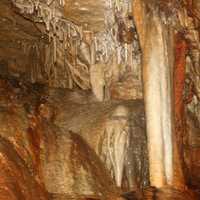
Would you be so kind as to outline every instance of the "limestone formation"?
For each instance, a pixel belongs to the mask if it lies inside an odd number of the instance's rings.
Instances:
[[[0,200],[34,200],[38,199],[45,200],[79,199],[90,200],[171,199],[197,199],[200,194],[200,166],[199,162],[200,144],[200,46],[200,0],[61,0],[0,0]]]

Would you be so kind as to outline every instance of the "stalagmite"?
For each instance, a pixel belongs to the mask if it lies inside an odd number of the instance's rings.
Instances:
[[[107,122],[106,130],[108,141],[107,139],[108,155],[108,159],[110,159],[114,173],[115,180],[118,187],[121,187],[126,156],[127,154],[127,150],[129,146],[130,138],[130,133],[128,125],[128,120],[129,114],[127,108],[123,106],[118,106],[113,113],[111,117],[111,120]]]

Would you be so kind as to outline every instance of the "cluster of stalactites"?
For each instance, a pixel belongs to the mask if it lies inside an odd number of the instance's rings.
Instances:
[[[65,4],[65,0],[12,0],[12,1],[16,7],[20,9],[22,13],[31,14],[35,13],[34,12],[44,8],[48,10],[54,8],[55,10],[55,6],[58,4],[60,6],[64,6]]]
[[[87,25],[79,26],[67,20],[62,17],[62,6],[64,6],[64,0],[57,1],[55,0],[49,1],[13,0],[13,4],[20,9],[21,13],[30,14],[32,15],[35,22],[44,22],[46,27],[46,31],[49,36],[49,44],[44,47],[44,65],[38,66],[36,68],[44,68],[39,71],[46,71],[45,78],[49,85],[57,87],[72,88],[76,85],[82,89],[91,89],[98,99],[102,100],[109,97],[109,85],[113,82],[118,82],[124,74],[130,73],[135,80],[140,86],[137,90],[141,90],[141,65],[140,50],[138,40],[133,21],[128,18],[131,7],[131,0],[124,1],[112,0],[106,2],[107,9],[105,12],[105,29],[100,32],[95,33],[90,30],[88,30]],[[33,82],[37,81],[37,74],[31,76]],[[38,48],[28,48],[33,49],[40,55]],[[33,69],[32,71],[36,71],[38,70]]]

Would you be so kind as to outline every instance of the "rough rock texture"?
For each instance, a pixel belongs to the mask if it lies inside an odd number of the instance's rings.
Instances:
[[[25,19],[23,16],[17,14],[11,2],[7,0],[2,0],[0,3],[0,11],[1,9],[0,16],[0,57],[1,75],[7,75],[5,76],[12,75],[17,77],[26,75],[26,77],[30,78],[27,72],[30,68],[31,64],[30,63],[30,59],[37,59],[33,63],[37,62],[41,62],[42,58],[38,59],[36,54],[35,56],[34,50],[38,46],[35,44],[39,44],[41,48],[44,47],[45,41],[44,34],[39,30],[42,29],[42,25],[36,25],[30,21]],[[32,48],[30,54],[31,55],[27,55],[27,47],[32,47]]]
[[[185,172],[184,153],[183,147],[186,142],[188,134],[186,131],[186,122],[185,111],[186,102],[191,100],[195,95],[198,99],[199,73],[198,74],[199,62],[199,20],[197,12],[198,8],[197,1],[155,1],[135,0],[133,3],[133,13],[141,45],[143,62],[143,73],[144,95],[147,123],[147,132],[149,143],[150,175],[151,183],[161,187],[165,181],[169,184],[179,187],[185,187],[185,180],[187,172]],[[189,95],[184,97],[186,80],[188,85]],[[172,140],[173,142],[173,163],[169,152],[172,152]],[[186,79],[186,71],[187,75],[189,80]],[[163,140],[157,139],[163,137]],[[187,61],[185,56],[188,56]],[[170,110],[172,106],[174,109]],[[156,168],[156,174],[154,174]]]
[[[93,99],[84,97],[84,93],[69,92],[64,94],[61,90],[49,90],[49,93],[46,104],[43,104],[43,107],[55,107],[56,114],[54,117],[54,124],[58,126],[62,130],[67,132],[69,130],[79,134],[100,157],[103,162],[110,171],[113,177],[116,181],[117,176],[121,176],[120,180],[124,178],[124,187],[127,188],[142,187],[148,184],[148,168],[145,131],[144,112],[141,101],[122,101],[98,103]],[[123,170],[120,172],[115,170]]]
[[[10,194],[4,198],[11,199],[47,199],[45,195],[45,191],[53,193],[66,193],[71,194],[73,190],[73,195],[102,195],[111,190],[113,184],[108,174],[107,176],[103,165],[93,151],[90,150],[82,139],[73,135],[70,138],[70,134],[60,134],[60,130],[44,121],[41,126],[40,120],[36,115],[35,110],[40,99],[39,93],[34,93],[34,89],[29,87],[20,85],[17,81],[12,82],[1,80],[1,110],[0,114],[1,126],[1,187],[1,197],[5,196],[5,191],[8,190]],[[104,177],[104,181],[108,176],[108,180],[104,183],[94,178],[100,176]],[[38,86],[35,92],[38,91]],[[90,155],[88,158],[88,151]],[[114,191],[114,185],[112,191]]]
[[[184,190],[191,187],[198,192],[200,184],[199,172],[200,168],[199,159],[200,145],[199,138],[200,116],[200,41],[199,37],[200,17],[200,5],[199,0],[101,0],[94,1],[90,0],[0,0],[0,75],[5,78],[0,80],[0,143],[2,175],[1,183],[2,198],[12,199],[47,199],[46,190],[50,191],[52,199],[99,199],[103,198],[114,199],[130,199],[127,195],[120,197],[121,190],[136,190],[149,184],[149,170],[151,184],[159,187],[168,184]],[[148,189],[142,193],[133,193],[132,198],[142,199],[171,199],[193,199],[188,190],[186,193],[170,188]],[[143,98],[143,90],[145,103],[146,121],[144,117],[143,101],[131,101]],[[145,134],[147,121],[147,139]],[[9,195],[4,194],[8,188]],[[74,89],[68,91],[62,88]],[[140,79],[143,72],[143,80]],[[9,181],[13,181],[12,186]],[[37,195],[27,195],[33,193]]]
[[[41,199],[46,197],[42,196],[46,191],[54,197],[67,196],[71,198],[80,198],[84,196],[92,197],[105,198],[111,194],[119,194],[121,190],[116,188],[118,177],[121,177],[120,184],[125,190],[143,187],[148,185],[148,162],[146,148],[145,126],[143,108],[142,102],[138,101],[112,102],[99,103],[92,94],[79,91],[72,91],[61,89],[47,89],[46,86],[26,84],[13,79],[9,80],[1,79],[0,83],[1,94],[0,99],[1,105],[0,109],[1,131],[2,159],[7,156],[6,164],[2,166],[5,171],[2,175],[2,179],[13,181],[17,179],[18,175],[7,174],[6,170],[13,170],[13,173],[25,173],[24,178],[24,182],[16,181],[16,188],[19,187],[19,191],[36,192]],[[4,183],[7,186],[11,193],[15,191],[11,186]],[[124,147],[119,144],[124,141],[126,145]],[[121,152],[121,157],[117,154]],[[32,198],[37,198],[37,196],[33,196]]]
[[[0,137],[0,168],[1,172],[0,181],[0,199],[5,200],[22,200],[20,199],[32,200],[36,199],[41,200],[46,200],[48,199],[48,195],[44,188],[39,185],[30,169],[29,169],[24,161],[17,152],[14,147],[13,144],[4,139],[5,138]]]
[[[12,87],[10,83],[1,79],[0,84],[0,88],[1,92],[0,99],[1,104],[0,109],[0,130],[1,128],[0,137],[0,167],[1,171],[0,180],[0,199],[4,200],[9,199],[7,200],[29,199],[31,200],[36,199],[47,200],[48,198],[47,193],[37,173],[37,168],[35,165],[34,155],[29,144],[29,135],[27,132],[29,125],[28,115],[23,105],[23,102],[19,103],[20,96],[24,94],[21,90],[21,94],[18,93],[19,91],[17,87],[16,88]]]
[[[188,177],[188,184],[192,186],[192,188],[199,190],[200,178],[199,174],[200,166],[199,160],[200,144],[200,129],[199,122],[195,115],[189,111],[188,110],[187,117],[187,137],[184,137],[185,141],[185,145],[184,154],[187,170]]]
[[[189,51],[186,60],[186,68],[185,89],[184,93],[185,107],[185,116],[186,114],[185,121],[186,131],[183,138],[184,138],[185,151],[184,152],[185,157],[186,167],[189,173],[188,178],[188,183],[194,187],[194,188],[198,189],[200,184],[199,173],[199,152],[200,148],[199,148],[200,120],[200,104],[199,91],[200,82],[199,84],[200,76],[199,70],[200,56],[199,58],[200,53],[199,48],[200,50],[199,24],[200,24],[199,19],[200,19],[199,14],[200,4],[199,6],[199,1],[193,1],[188,4],[189,10],[188,14],[190,18],[187,18],[187,25],[189,32],[187,35],[189,40],[188,47]]]
[[[123,194],[122,197],[129,200],[129,199],[140,200],[182,200],[186,199],[195,200],[199,200],[198,195],[193,192],[189,190],[187,191],[183,191],[177,190],[173,188],[168,187],[164,187],[159,189],[157,189],[153,187],[149,187],[144,189],[143,192],[131,192]]]
[[[59,130],[50,131],[48,127],[46,127],[45,135],[41,142],[41,153],[40,157],[41,161],[41,169],[44,180],[45,186],[49,193],[60,194],[66,194],[71,197],[84,196],[96,196],[103,197],[110,193],[115,193],[116,191],[115,185],[110,176],[108,172],[103,164],[95,153],[81,137],[73,133],[69,133],[65,131],[60,133]]]
[[[52,87],[67,88],[71,89],[78,87],[84,90],[91,89],[99,101],[106,99],[112,99],[112,88],[117,88],[123,79],[123,84],[125,88],[133,89],[134,92],[128,92],[124,98],[122,95],[113,94],[119,99],[142,99],[141,70],[141,54],[134,24],[129,12],[131,8],[131,1],[119,2],[113,0],[107,1],[100,0],[94,3],[92,0],[82,1],[45,1],[39,0],[35,1],[23,0],[2,0],[0,6],[7,11],[1,13],[2,19],[2,31],[5,33],[7,29],[7,22],[9,21],[9,29],[12,30],[13,37],[7,37],[6,41],[2,41],[3,46],[7,51],[0,51],[0,59],[2,68],[6,68],[3,73],[18,76],[33,83],[37,82],[44,83]],[[122,78],[128,75],[131,76],[128,81]],[[22,23],[17,25],[15,17]],[[20,26],[25,32],[19,32]],[[13,38],[17,39],[17,43],[13,42]],[[15,31],[23,36],[18,36]],[[11,45],[9,48],[7,44]]]

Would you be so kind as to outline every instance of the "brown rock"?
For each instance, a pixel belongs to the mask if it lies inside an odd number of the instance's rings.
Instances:
[[[54,127],[55,128],[46,127],[44,134],[41,141],[41,152],[40,157],[42,174],[44,178],[45,187],[46,187],[49,193],[55,193],[66,194],[70,196],[90,196],[94,195],[100,196],[104,196],[108,193],[115,190],[115,186],[105,168],[103,164],[95,153],[82,138],[78,135],[73,133],[67,132],[60,132],[58,128]]]
[[[0,199],[3,200],[24,200],[47,200],[48,198],[47,192],[36,182],[34,177],[31,173],[23,160],[22,160],[13,147],[13,145],[1,137],[0,138]]]

